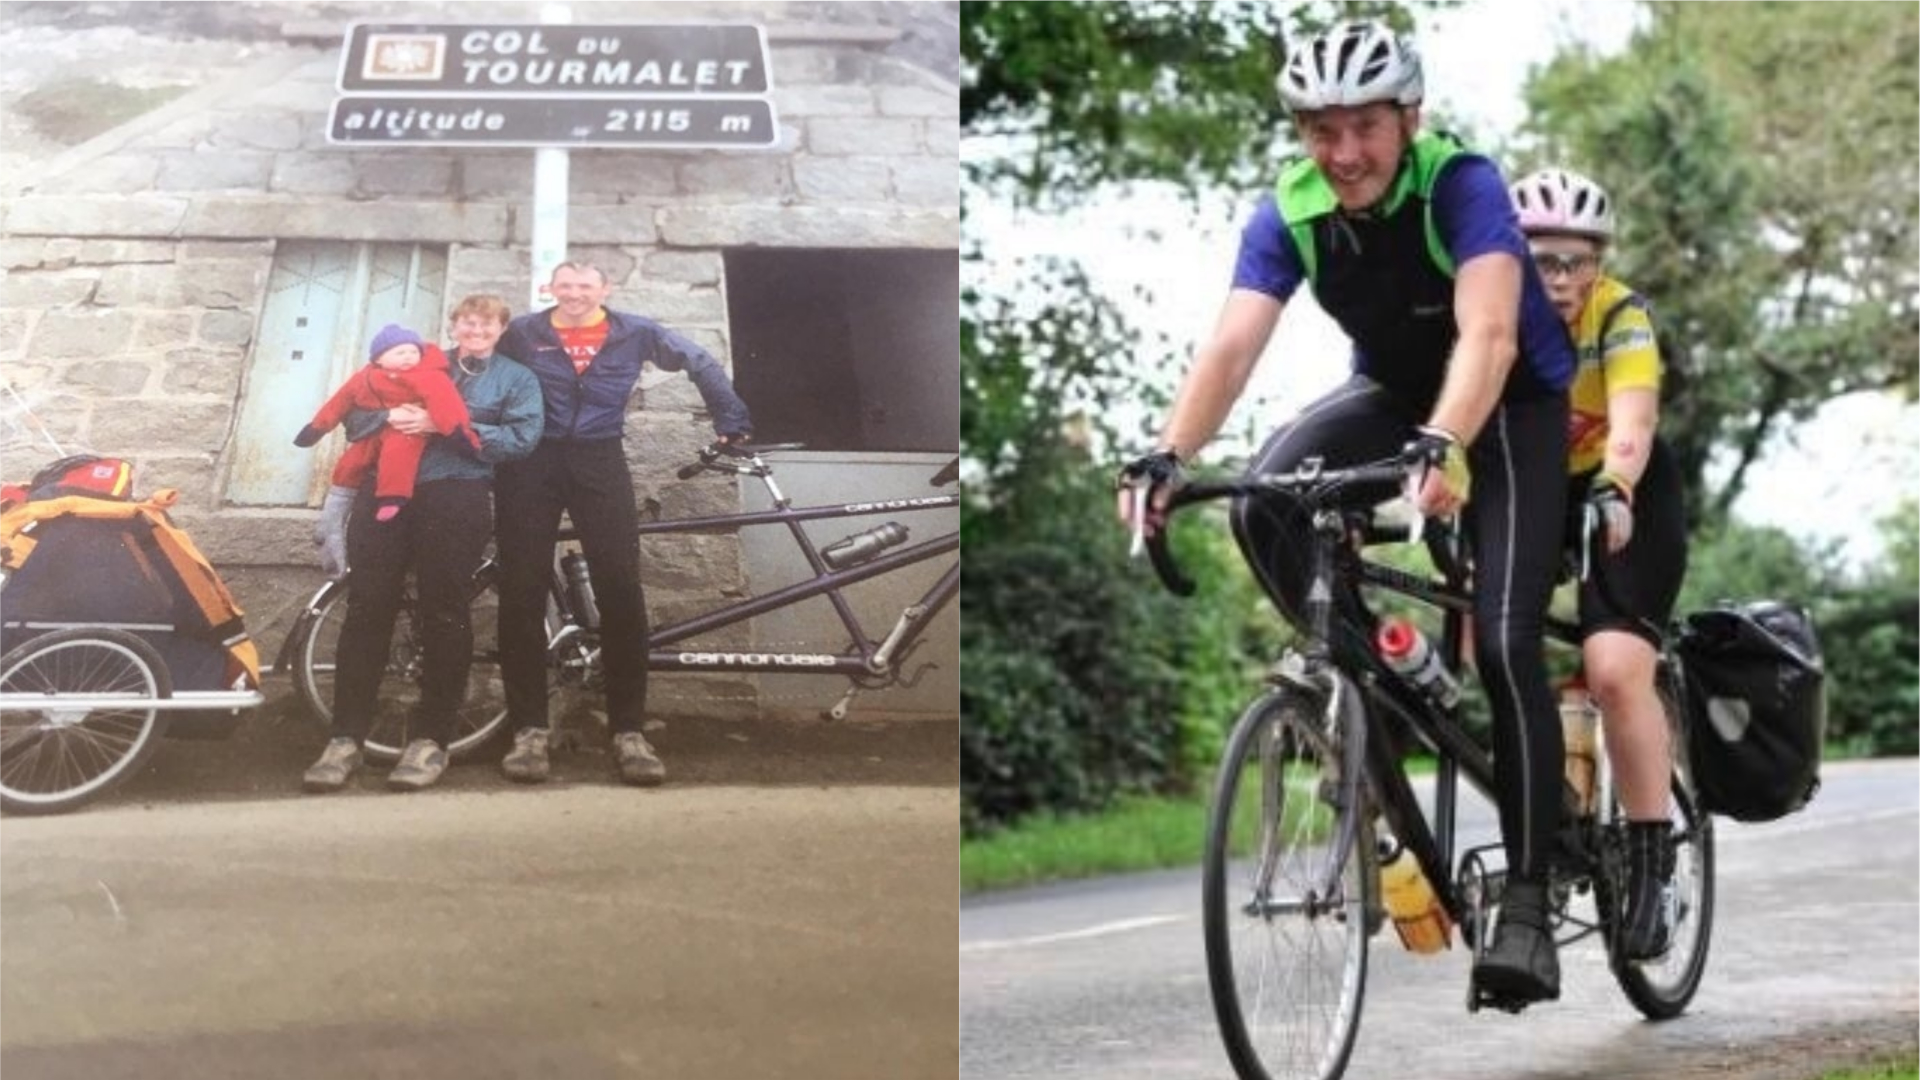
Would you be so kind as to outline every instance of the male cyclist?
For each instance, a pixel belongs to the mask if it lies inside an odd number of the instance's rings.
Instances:
[[[1628,820],[1628,891],[1622,947],[1631,960],[1658,957],[1669,947],[1666,902],[1674,861],[1669,822],[1671,755],[1668,727],[1653,681],[1662,629],[1670,617],[1686,564],[1687,538],[1679,473],[1656,430],[1663,365],[1644,299],[1604,272],[1603,261],[1615,232],[1615,206],[1600,185],[1570,170],[1546,169],[1516,182],[1510,190],[1518,217],[1554,306],[1574,336],[1579,362],[1570,395],[1569,507],[1593,509],[1604,528],[1604,556],[1596,575],[1580,587],[1579,608],[1585,681],[1605,715],[1607,748]]]
[[[1467,507],[1476,571],[1474,627],[1478,665],[1493,710],[1496,775],[1509,885],[1493,943],[1473,974],[1481,989],[1516,1005],[1558,997],[1559,966],[1548,924],[1547,874],[1562,806],[1562,739],[1544,662],[1543,621],[1556,576],[1565,493],[1567,390],[1575,362],[1569,338],[1534,271],[1499,169],[1446,136],[1420,132],[1423,71],[1412,45],[1377,21],[1339,25],[1293,50],[1277,84],[1310,158],[1288,165],[1245,227],[1229,295],[1211,338],[1196,353],[1156,449],[1125,467],[1122,482],[1149,487],[1149,526],[1186,463],[1221,427],[1294,291],[1303,283],[1354,342],[1351,379],[1274,433],[1253,459],[1252,472],[1284,471],[1315,455],[1334,467],[1391,457],[1410,445],[1426,463],[1413,500],[1423,515],[1447,515]],[[1250,499],[1235,506],[1232,524],[1243,553],[1283,615],[1300,622],[1310,527],[1291,503]],[[1333,646],[1346,664],[1376,663],[1356,596],[1343,596]]]

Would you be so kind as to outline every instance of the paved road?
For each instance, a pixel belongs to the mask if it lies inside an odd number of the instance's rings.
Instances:
[[[1389,935],[1375,939],[1365,1011],[1348,1077],[1420,1076],[1425,1080],[1516,1078],[1677,1080],[1684,1077],[1801,1078],[1817,1075],[1821,1062],[1858,1061],[1886,1052],[1913,1057],[1920,1002],[1920,763],[1909,761],[1830,765],[1823,790],[1806,812],[1762,827],[1719,823],[1718,913],[1705,983],[1687,1016],[1665,1025],[1644,1023],[1613,984],[1597,942],[1581,942],[1563,953],[1563,999],[1518,1016],[1464,1010],[1467,958],[1458,950],[1429,959],[1405,953]],[[1232,1076],[1216,1033],[1204,973],[1195,869],[1000,894],[961,906],[961,1075],[976,1080],[1025,1078],[1178,1080]],[[1492,839],[1484,804],[1463,809],[1462,829]]]
[[[298,769],[220,770],[224,788],[196,770],[233,750],[169,743],[149,776],[73,816],[0,821],[0,1069],[6,1080],[153,1078],[532,1078],[951,1077],[956,1073],[957,762],[950,725],[774,729],[690,722],[656,733],[677,782],[650,793],[609,784],[603,758],[580,751],[561,760],[555,785],[513,789],[486,767],[458,768],[440,790],[391,796],[375,786],[319,799],[290,796]],[[315,746],[298,745],[248,750],[253,759],[303,761]]]

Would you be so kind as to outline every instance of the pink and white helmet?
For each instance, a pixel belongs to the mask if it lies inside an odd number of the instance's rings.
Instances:
[[[1543,232],[1583,236],[1606,242],[1613,238],[1615,227],[1613,205],[1605,190],[1594,181],[1578,173],[1563,169],[1544,169],[1513,183],[1510,192],[1522,231],[1529,234]]]
[[[1422,101],[1424,80],[1419,55],[1412,45],[1380,21],[1343,22],[1295,47],[1275,84],[1286,106],[1293,112],[1312,111],[1335,106],[1355,106],[1388,101],[1407,106]]]

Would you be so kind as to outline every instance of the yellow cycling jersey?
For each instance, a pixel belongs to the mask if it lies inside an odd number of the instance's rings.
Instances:
[[[1569,475],[1578,475],[1603,465],[1608,431],[1607,397],[1611,391],[1633,388],[1659,389],[1664,368],[1647,311],[1627,286],[1604,275],[1597,282],[1573,329],[1578,365],[1570,390],[1569,439]],[[1609,324],[1605,316],[1617,307]],[[1601,340],[1604,322],[1605,340]]]

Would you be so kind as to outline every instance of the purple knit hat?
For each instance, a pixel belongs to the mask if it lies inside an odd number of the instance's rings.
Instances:
[[[386,351],[396,346],[408,344],[424,349],[426,343],[419,335],[397,324],[388,324],[375,335],[370,346],[369,361],[375,360]]]

